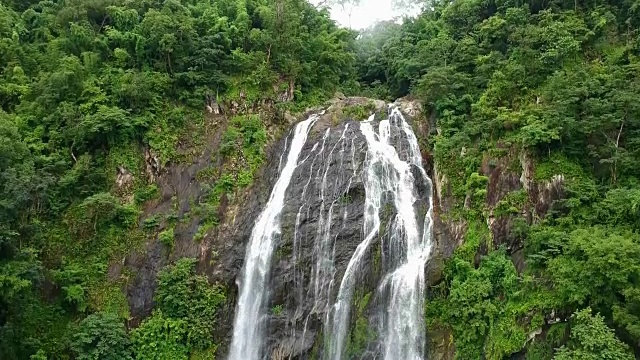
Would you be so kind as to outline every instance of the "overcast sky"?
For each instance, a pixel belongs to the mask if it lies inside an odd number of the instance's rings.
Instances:
[[[339,22],[341,25],[355,29],[362,29],[368,27],[378,21],[385,20],[389,20],[402,15],[408,12],[407,10],[395,9],[392,5],[393,0],[361,0],[358,6],[347,5],[343,7],[338,5],[333,7],[331,11],[332,18]],[[320,1],[317,0],[312,2],[318,3]]]

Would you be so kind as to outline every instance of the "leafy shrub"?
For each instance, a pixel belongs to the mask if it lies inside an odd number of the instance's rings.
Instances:
[[[524,207],[528,200],[528,193],[522,189],[517,191],[513,191],[506,194],[503,199],[498,202],[494,210],[494,215],[497,216],[508,215],[512,215],[521,213]]]
[[[200,182],[209,181],[213,180],[215,176],[216,172],[216,167],[215,169],[212,165],[202,169],[197,172],[196,176],[196,180]],[[220,150],[221,152],[222,154],[222,150]]]
[[[159,226],[161,219],[161,215],[159,214],[155,214],[143,220],[143,228],[147,230],[152,230]]]
[[[187,345],[187,330],[188,324],[186,320],[180,319],[174,319],[167,317],[160,311],[155,311],[149,318],[145,319],[139,327],[131,332],[131,338],[134,355],[136,360],[160,360],[169,359],[184,360],[188,359],[189,349]]]
[[[131,359],[131,355],[129,347],[129,340],[123,322],[117,315],[109,313],[97,313],[90,315],[81,321],[78,329],[73,337],[71,348],[76,355],[78,360],[122,360]]]
[[[375,110],[375,104],[371,103],[368,103],[363,105],[362,104],[347,106],[343,107],[343,112],[346,117],[355,120],[366,120]]]
[[[556,360],[633,360],[635,358],[629,350],[629,347],[616,338],[613,330],[607,327],[602,316],[590,314],[592,309],[588,308],[577,312],[572,316],[572,324],[570,334],[570,339],[567,345],[560,348],[557,352],[553,359]]]
[[[212,334],[218,309],[225,299],[223,288],[216,286],[210,286],[205,276],[195,275],[196,260],[185,258],[177,261],[175,265],[169,266],[160,271],[158,275],[158,286],[154,299],[156,303],[156,309],[150,318],[146,319],[139,328],[132,331],[132,342],[136,359],[186,359],[191,354],[195,352],[202,355],[215,350],[216,346],[212,341]]]
[[[211,333],[215,324],[216,312],[225,299],[224,290],[218,286],[210,286],[206,277],[195,274],[196,259],[181,259],[174,265],[163,269],[158,276],[158,287],[154,299],[158,308],[166,317],[176,319],[184,319],[188,325],[186,329],[187,337],[187,346],[191,349],[206,349],[212,345]]]
[[[83,312],[88,308],[87,289],[90,282],[95,276],[96,268],[85,267],[81,264],[77,263],[71,263],[69,264],[64,264],[60,269],[52,271],[54,281],[59,285],[62,290],[65,302],[73,306],[78,311]]]
[[[136,224],[138,214],[137,210],[129,206],[121,205],[119,200],[110,193],[99,193],[86,198],[76,207],[71,210],[69,214],[72,219],[70,221],[70,228],[73,235],[81,239],[85,239],[90,237],[101,231],[106,231],[107,228],[114,226],[124,229],[126,229]]]
[[[445,276],[449,290],[447,298],[436,298],[427,305],[427,320],[430,325],[445,324],[452,327],[456,349],[456,357],[462,359],[476,359],[484,356],[488,359],[499,359],[521,348],[526,339],[525,329],[518,322],[518,314],[508,305],[508,301],[515,297],[519,282],[515,267],[502,249],[491,253],[483,259],[479,268],[475,269],[473,264],[456,256],[446,265]],[[469,331],[470,326],[474,331]]]
[[[36,354],[30,356],[30,360],[47,360],[47,358],[46,354],[44,350],[40,349]]]
[[[193,238],[194,241],[199,242],[203,240],[207,232],[213,228],[214,224],[210,222],[204,222],[206,223],[200,225]]]
[[[162,231],[158,236],[159,241],[164,245],[171,249],[173,248],[174,244],[175,235],[174,234],[174,228],[169,228],[169,229]]]
[[[142,204],[148,201],[156,198],[160,195],[159,190],[156,184],[152,184],[138,190],[134,193],[134,197],[136,204]]]
[[[271,312],[272,314],[277,316],[282,314],[283,310],[283,305],[281,304],[279,304],[272,307]]]

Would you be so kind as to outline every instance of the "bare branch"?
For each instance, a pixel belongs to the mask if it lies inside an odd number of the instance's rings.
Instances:
[[[619,146],[620,138],[623,130],[624,124],[624,120],[621,124],[621,126],[617,136],[616,143],[616,148],[620,147]]]

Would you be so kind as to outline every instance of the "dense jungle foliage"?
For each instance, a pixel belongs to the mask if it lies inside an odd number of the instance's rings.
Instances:
[[[465,243],[447,264],[443,283],[432,289],[433,296],[426,308],[427,322],[432,329],[440,327],[452,331],[457,359],[503,359],[527,349],[525,359],[633,359],[640,349],[640,125],[640,1],[516,1],[458,0],[437,2],[417,18],[399,23],[381,23],[364,33],[358,48],[358,74],[368,94],[391,99],[409,93],[422,99],[437,120],[437,131],[432,138],[433,154],[458,201],[448,216],[469,225]],[[486,171],[513,172],[520,178],[522,157],[534,162],[534,180],[548,188],[559,182],[564,184],[564,198],[555,200],[545,218],[534,212],[538,194],[531,189],[512,191],[491,207],[487,196],[501,184],[492,184]],[[486,225],[505,216],[513,225],[507,239],[491,239]],[[518,256],[524,257],[524,270],[513,265]],[[540,328],[542,332],[534,339],[529,335]]]
[[[129,326],[129,309],[124,293],[128,274],[112,279],[108,268],[153,236],[170,248],[174,238],[173,228],[156,233],[157,218],[140,219],[145,201],[158,196],[156,186],[138,175],[132,189],[124,194],[114,186],[119,166],[140,170],[145,149],[157,155],[161,163],[184,161],[177,149],[186,137],[196,144],[205,124],[204,104],[276,103],[274,112],[318,104],[336,91],[390,99],[410,94],[422,100],[439,128],[429,141],[441,172],[447,176],[456,204],[447,216],[468,225],[465,243],[447,263],[443,283],[433,288],[425,311],[428,328],[452,331],[458,359],[501,359],[520,353],[527,359],[633,359],[640,351],[640,90],[640,2],[522,1],[457,0],[431,2],[420,16],[400,23],[381,23],[361,34],[338,27],[325,12],[301,0],[4,0],[0,8],[0,359],[213,359],[216,347],[211,336],[226,290],[195,274],[195,261],[186,258],[159,272],[154,312],[138,326]],[[220,177],[211,190],[211,199],[197,210],[212,213],[224,191],[251,184],[253,173],[264,162],[265,118],[240,115],[233,117],[220,149],[224,154],[243,153],[247,169]],[[486,202],[491,184],[481,168],[519,169],[523,154],[534,163],[535,181],[545,186],[562,179],[565,196],[554,202],[546,216],[533,215],[537,199],[521,189],[510,193],[492,207]],[[496,217],[506,217],[512,222],[510,237],[496,244],[485,224]],[[525,257],[524,269],[513,265],[516,252]],[[292,91],[294,102],[278,101]],[[197,176],[206,180],[212,175],[205,171]]]
[[[124,328],[130,311],[123,291],[129,275],[108,276],[109,264],[120,263],[129,252],[155,236],[170,248],[175,236],[171,226],[158,234],[155,229],[160,221],[176,223],[177,219],[140,218],[145,201],[158,197],[158,188],[143,175],[143,148],[154,154],[160,164],[184,160],[177,148],[197,145],[206,125],[204,106],[250,107],[256,104],[302,108],[328,98],[343,84],[355,84],[354,52],[355,32],[338,27],[327,14],[302,0],[74,0],[59,1],[9,0],[0,5],[0,359],[127,359],[213,358],[215,350],[211,335],[215,317],[225,290],[207,285],[207,280],[195,275],[193,262],[181,262],[159,275],[154,314],[132,332]],[[210,199],[194,210],[206,213],[218,204],[221,194],[236,186],[247,186],[264,159],[265,126],[257,115],[245,116],[238,110],[224,137],[221,153],[241,153],[248,166],[232,178],[227,173],[212,187]],[[120,166],[133,172],[135,183],[130,191],[120,191],[115,185]],[[210,217],[196,238],[216,223]]]

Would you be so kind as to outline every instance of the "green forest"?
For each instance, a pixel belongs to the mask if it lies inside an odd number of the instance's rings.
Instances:
[[[640,157],[640,1],[598,2],[460,0],[438,3],[417,18],[398,25],[391,23],[378,24],[359,39],[357,72],[364,91],[378,97],[394,98],[409,93],[419,97],[436,116],[438,131],[431,139],[433,155],[450,180],[457,203],[450,216],[464,219],[470,224],[465,243],[447,264],[443,283],[433,290],[434,295],[426,307],[427,326],[451,329],[458,359],[503,359],[526,350],[526,359],[633,359],[640,350]],[[553,203],[545,217],[531,226],[521,213],[531,200],[522,190],[511,192],[490,210],[486,202],[488,177],[479,174],[479,168],[506,163],[506,167],[520,167],[520,155],[526,154],[536,162],[534,178],[539,182],[552,181],[555,174],[562,174],[566,189],[564,198]],[[509,241],[523,244],[526,268],[519,273],[503,247],[495,247],[484,224],[501,214],[514,218]],[[542,326],[544,341],[530,342],[527,335]],[[484,249],[484,257],[477,257],[478,249]]]
[[[447,217],[469,224],[464,243],[447,262],[442,282],[430,289],[425,311],[426,327],[450,330],[458,359],[507,359],[519,353],[526,359],[634,359],[640,348],[640,0],[600,2],[578,1],[462,0],[425,2],[421,15],[398,22],[382,22],[360,33],[338,26],[325,10],[302,0],[7,0],[0,2],[0,359],[214,359],[217,345],[211,337],[226,290],[197,273],[194,259],[183,259],[163,269],[158,276],[154,312],[138,326],[130,326],[123,281],[109,279],[109,267],[153,235],[171,247],[174,230],[153,234],[156,219],[139,220],[146,201],[157,196],[157,186],[139,176],[125,195],[113,185],[120,165],[139,170],[145,148],[157,155],[161,165],[187,160],[178,147],[203,146],[198,135],[207,122],[205,106],[232,108],[268,107],[275,117],[235,116],[222,142],[220,153],[242,152],[246,168],[234,178],[222,176],[212,190],[211,200],[199,209],[214,213],[222,193],[251,184],[253,175],[265,161],[266,125],[286,112],[298,112],[329,100],[336,92],[390,100],[407,95],[419,99],[437,127],[430,139],[421,139],[448,180],[455,203]],[[548,185],[562,176],[565,195],[551,204],[547,213],[533,221],[523,215],[533,200],[522,190],[510,192],[495,206],[487,206],[489,179],[480,169],[493,166],[518,167],[523,153],[535,163],[535,181]],[[496,216],[508,217],[513,222],[508,243],[521,244],[526,267],[516,269],[509,248],[492,240],[485,224]],[[528,336],[537,329],[542,329],[533,342]]]

